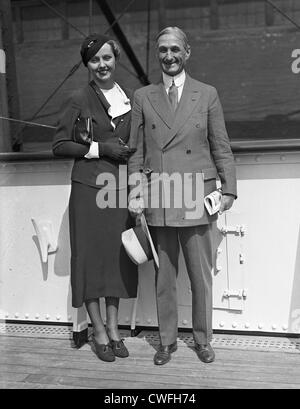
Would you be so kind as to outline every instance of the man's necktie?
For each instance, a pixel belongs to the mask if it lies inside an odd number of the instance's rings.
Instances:
[[[178,104],[178,90],[174,82],[174,80],[173,78],[172,84],[169,89],[169,91],[168,96],[172,107],[174,111],[174,113],[176,109]]]

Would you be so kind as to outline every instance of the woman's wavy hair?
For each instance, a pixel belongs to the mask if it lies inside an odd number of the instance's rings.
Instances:
[[[116,60],[118,60],[120,59],[121,51],[120,45],[114,40],[109,40],[108,42],[107,40],[107,45],[108,43],[111,47]]]

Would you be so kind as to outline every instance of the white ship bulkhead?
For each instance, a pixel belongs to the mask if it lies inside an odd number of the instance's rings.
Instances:
[[[215,330],[221,330],[300,334],[300,149],[283,150],[280,146],[270,149],[271,142],[266,149],[239,149],[239,145],[234,149],[238,181],[238,199],[231,210],[220,217],[217,224],[216,263],[214,273],[214,297],[213,326]],[[72,161],[34,155],[16,161],[11,154],[0,154],[0,320],[73,323],[75,331],[81,331],[87,327],[87,316],[84,308],[77,310],[71,307],[70,274],[70,254],[68,216],[68,203],[70,191],[70,176]],[[154,289],[154,265],[150,262],[140,267],[138,300],[121,300],[119,323],[125,326],[155,327],[157,323]],[[178,283],[179,327],[191,329],[191,289],[181,254]]]

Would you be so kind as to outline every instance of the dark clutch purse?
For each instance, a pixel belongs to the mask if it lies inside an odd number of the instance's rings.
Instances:
[[[73,141],[77,143],[83,144],[89,146],[93,141],[93,129],[92,118],[88,117],[78,117],[74,125],[73,134]]]

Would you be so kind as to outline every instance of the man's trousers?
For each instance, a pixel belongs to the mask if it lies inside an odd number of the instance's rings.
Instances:
[[[194,341],[200,344],[206,344],[212,340],[212,275],[214,256],[212,224],[207,224],[189,227],[173,227],[165,226],[161,227],[149,226],[151,235],[155,244],[159,258],[159,267],[156,271],[156,294],[158,321],[160,337],[162,345],[170,345],[176,341],[178,332],[178,319],[176,281],[178,270],[179,243],[180,243],[185,261],[188,275],[191,283],[192,299],[192,321]]]

